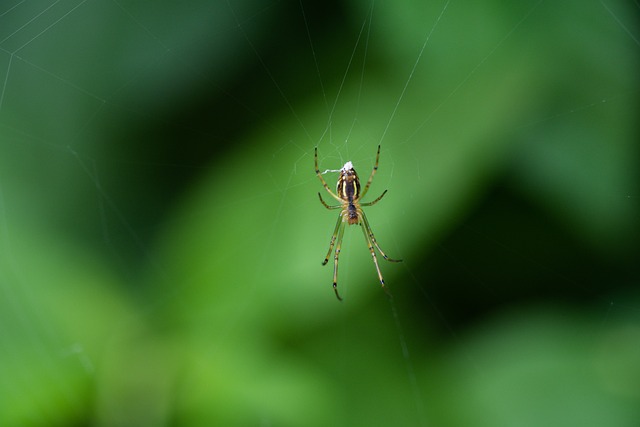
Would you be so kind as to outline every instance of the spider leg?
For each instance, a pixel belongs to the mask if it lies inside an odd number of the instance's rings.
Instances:
[[[331,238],[329,249],[325,258],[323,262],[322,263],[323,266],[327,264],[331,253],[338,237],[340,227],[343,225],[342,216],[343,215],[339,215],[335,227],[334,231]]]
[[[374,246],[370,238],[371,233],[368,230],[367,223],[363,221],[360,224],[364,234],[366,242],[374,263],[379,279],[381,286],[386,293],[389,293],[385,285],[384,279],[382,275],[378,264],[377,257],[375,251]]]
[[[367,241],[372,243],[382,256],[386,260],[392,262],[402,262],[402,260],[398,260],[389,258],[380,247],[376,240],[365,214],[361,210],[361,215],[363,227],[363,230],[367,236]],[[374,255],[374,261],[376,261],[376,268],[377,266],[377,262]],[[378,272],[379,274],[379,269]]]
[[[342,206],[341,205],[331,206],[326,203],[322,198],[320,193],[318,193],[319,199],[320,197],[320,202],[328,209],[330,210],[342,208]]]
[[[339,255],[341,250],[341,246],[343,238],[346,222],[341,221],[342,217],[343,216],[339,216],[339,221],[337,241],[335,250],[334,261],[333,289],[335,293],[338,300],[343,301],[338,292],[337,285],[338,269],[338,265]]]
[[[314,156],[315,164],[315,171],[322,184],[325,189],[332,197],[341,202],[342,202],[342,199],[331,190],[320,172],[318,164],[318,158],[317,147],[315,147],[315,152]]]
[[[368,190],[372,182],[374,176],[378,168],[379,159],[380,153],[380,145],[378,145],[376,160],[373,169],[369,178],[360,196],[358,197],[360,198],[364,197]],[[318,169],[317,166],[316,169]]]
[[[387,190],[385,190],[379,197],[371,202],[365,203],[360,203],[361,206],[372,206],[382,199],[387,192]]]

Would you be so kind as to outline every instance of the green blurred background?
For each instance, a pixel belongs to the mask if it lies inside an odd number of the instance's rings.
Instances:
[[[640,48],[637,3],[612,0],[549,2],[346,2],[215,1],[151,2],[72,0],[29,2],[12,1],[0,7],[0,426],[637,426],[640,419],[640,331],[638,91]],[[336,169],[351,159],[362,177],[368,176],[381,143],[380,167],[367,198],[371,201],[387,188],[386,198],[366,211],[381,248],[403,264],[380,263],[393,300],[381,290],[360,230],[347,228],[340,265],[341,304],[331,291],[331,266],[321,266],[338,213],[322,208],[315,194],[323,189],[313,170],[313,148],[318,147],[321,170]],[[332,187],[337,175],[328,172],[326,178]]]

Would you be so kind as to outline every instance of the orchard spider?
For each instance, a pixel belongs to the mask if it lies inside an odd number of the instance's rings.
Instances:
[[[377,150],[376,160],[370,176],[362,192],[359,178],[351,161],[346,162],[342,168],[331,172],[340,172],[336,190],[337,194],[330,189],[323,177],[318,167],[318,159],[317,146],[315,150],[315,171],[326,191],[341,204],[330,206],[323,200],[320,193],[317,193],[323,206],[330,210],[339,209],[341,210],[331,239],[329,249],[322,265],[326,265],[335,245],[334,264],[333,287],[338,300],[342,300],[337,289],[337,280],[338,262],[345,226],[357,224],[361,226],[371,255],[373,259],[382,288],[387,292],[384,280],[379,267],[374,247],[378,250],[381,256],[388,261],[395,262],[402,261],[389,258],[378,245],[362,207],[371,206],[380,201],[387,192],[387,189],[376,199],[371,202],[361,203],[361,198],[365,196],[371,184],[378,167],[380,152],[380,144]]]

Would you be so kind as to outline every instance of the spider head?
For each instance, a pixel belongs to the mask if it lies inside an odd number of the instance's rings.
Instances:
[[[353,165],[351,161],[347,161],[344,165],[340,172],[344,174],[345,173],[351,173],[355,174],[355,169],[354,171]]]

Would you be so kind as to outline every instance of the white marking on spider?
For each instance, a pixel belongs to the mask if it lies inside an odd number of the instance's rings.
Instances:
[[[331,170],[333,169],[328,169],[320,173],[323,174],[323,175],[330,172],[332,173],[337,172],[345,172],[350,170],[353,169],[353,165],[351,161],[347,161],[341,169]]]

